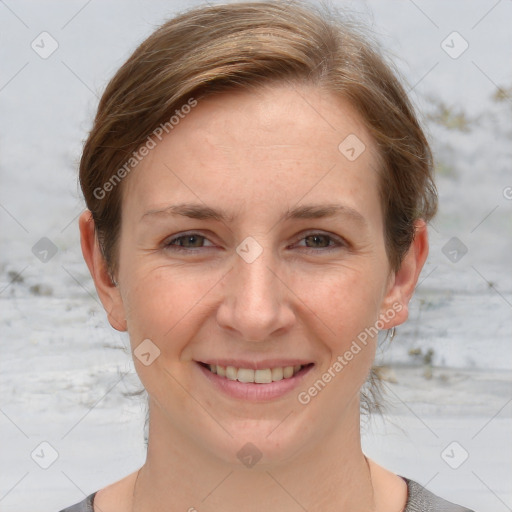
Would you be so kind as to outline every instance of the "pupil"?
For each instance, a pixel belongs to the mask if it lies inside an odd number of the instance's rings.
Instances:
[[[314,240],[316,242],[317,242],[320,240],[320,243],[323,237],[325,240],[325,236],[323,235],[313,235],[308,238],[310,238]]]

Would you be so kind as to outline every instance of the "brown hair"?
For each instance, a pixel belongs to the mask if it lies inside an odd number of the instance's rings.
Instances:
[[[138,149],[149,140],[157,127],[165,123],[192,98],[232,89],[249,88],[276,81],[289,81],[310,83],[345,98],[355,107],[376,144],[380,158],[380,192],[385,223],[386,249],[392,269],[397,270],[414,237],[414,222],[418,219],[430,220],[437,210],[437,195],[432,176],[433,166],[431,151],[405,91],[396,77],[396,70],[387,63],[372,39],[353,22],[337,13],[298,1],[287,2],[263,1],[194,8],[166,22],[143,42],[110,81],[100,101],[93,127],[85,144],[80,164],[79,180],[87,206],[92,213],[99,242],[111,274],[115,275],[118,261],[117,246],[121,220],[121,180],[130,170],[125,164],[132,161]]]

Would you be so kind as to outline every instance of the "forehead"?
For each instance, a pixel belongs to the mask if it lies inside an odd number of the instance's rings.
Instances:
[[[184,201],[200,202],[227,210],[232,214],[263,215],[296,204],[302,200],[309,202],[344,200],[347,207],[362,207],[372,214],[370,206],[378,201],[378,167],[374,144],[355,109],[345,100],[314,86],[280,84],[249,91],[234,91],[197,99],[198,103],[188,115],[183,115],[170,133],[164,137],[136,168],[124,185],[123,203],[128,208],[142,214],[148,209]]]

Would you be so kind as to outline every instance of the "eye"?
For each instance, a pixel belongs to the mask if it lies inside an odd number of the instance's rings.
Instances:
[[[348,243],[340,237],[335,237],[326,233],[316,232],[310,232],[303,236],[299,241],[305,241],[306,245],[298,245],[305,248],[307,252],[327,252],[339,248],[348,247]],[[188,251],[211,247],[214,245],[206,246],[203,244],[210,241],[204,236],[195,232],[191,232],[172,237],[163,243],[164,249],[175,251]]]
[[[313,232],[307,234],[300,239],[300,241],[305,241],[307,245],[308,243],[312,245],[310,246],[306,245],[300,246],[308,249],[306,252],[327,252],[339,248],[347,247],[348,245],[343,239],[327,234],[319,232]]]
[[[208,240],[206,237],[197,233],[190,233],[176,236],[164,242],[164,248],[177,251],[185,251],[189,249],[194,249],[201,248],[201,243]]]

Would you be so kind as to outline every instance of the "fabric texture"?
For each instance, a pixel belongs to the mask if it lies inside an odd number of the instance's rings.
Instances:
[[[435,495],[416,482],[401,476],[406,483],[408,488],[408,497],[406,505],[403,512],[474,512],[474,511],[449,502]],[[93,502],[96,493],[93,493],[79,503],[59,511],[62,512],[94,512]]]

